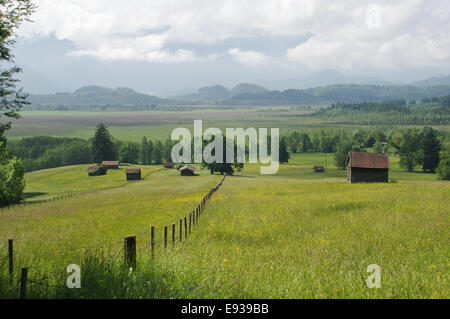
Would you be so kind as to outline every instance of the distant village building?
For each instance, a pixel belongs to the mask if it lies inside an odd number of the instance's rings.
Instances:
[[[105,175],[106,173],[106,169],[102,169],[98,166],[91,166],[87,169],[88,173],[88,176],[96,176]]]
[[[374,153],[358,152],[350,152],[347,159],[347,181],[351,183],[364,182],[388,182],[388,178],[390,165],[389,158],[387,154]]]
[[[103,160],[102,165],[104,165],[109,169],[118,169],[119,167],[119,161],[104,161]]]
[[[126,176],[127,180],[141,180],[141,169],[139,168],[127,168],[126,171]]]
[[[164,163],[164,168],[173,168],[174,166],[174,164],[172,162],[168,161]]]
[[[313,169],[315,172],[324,172],[325,170],[324,166],[314,166]]]
[[[196,169],[196,167],[188,165],[181,167],[179,170],[181,174],[181,176],[193,176]]]

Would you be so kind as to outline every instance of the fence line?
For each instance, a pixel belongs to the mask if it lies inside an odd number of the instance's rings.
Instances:
[[[70,198],[81,196],[85,195],[104,191],[108,190],[117,189],[129,185],[126,183],[123,184],[116,187],[98,188],[80,192],[76,192],[55,196],[48,198],[43,199],[26,201],[15,204],[12,204],[4,207],[0,207],[0,210],[7,210],[22,206],[23,207],[28,205],[45,203]],[[162,168],[152,171],[146,174],[143,179],[147,178],[151,174],[164,170],[164,168]]]
[[[136,235],[129,235],[122,241],[101,245],[96,245],[73,248],[76,251],[83,249],[103,248],[107,246],[123,243],[124,264],[128,267],[135,268],[137,260],[137,252],[141,250],[136,248],[136,237],[148,233],[150,234],[150,249],[151,257],[155,259],[155,227],[152,225],[149,229]],[[203,214],[204,208],[206,204],[211,198],[214,193],[219,190],[225,179],[224,175],[219,183],[207,193],[196,207],[189,215],[189,223],[187,215],[179,220],[179,243],[187,239],[198,226],[199,219]],[[30,287],[42,285],[48,278],[49,274],[39,280],[30,280],[28,277],[28,270],[43,266],[41,265],[21,268],[21,276],[17,283],[20,283],[19,290],[20,291],[19,298],[26,299],[27,284]],[[163,249],[164,253],[170,247],[174,248],[176,243],[176,222],[171,224],[171,245],[168,245],[168,225],[163,226],[164,231],[163,244]],[[9,266],[10,284],[14,284],[14,254],[18,254],[13,251],[13,239],[8,239],[8,252]],[[65,287],[57,285],[50,285],[46,281],[46,285],[50,287]],[[81,194],[92,193],[92,190],[75,194]],[[66,195],[60,198],[72,197]],[[183,222],[184,224],[184,237],[183,234]],[[56,200],[53,197],[50,201]],[[57,273],[51,272],[50,275]]]

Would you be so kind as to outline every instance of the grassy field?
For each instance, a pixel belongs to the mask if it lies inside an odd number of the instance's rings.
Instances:
[[[25,196],[27,201],[39,200],[67,194],[78,193],[101,188],[114,188],[127,185],[135,181],[127,181],[125,171],[127,167],[137,167],[141,168],[141,174],[144,179],[149,178],[150,174],[163,169],[161,165],[153,165],[151,166],[122,164],[119,169],[114,169],[108,170],[107,175],[88,177],[87,170],[90,165],[82,165],[68,166],[51,169],[45,169],[32,172],[26,174],[26,183]]]
[[[221,177],[201,170],[197,177],[182,177],[174,170],[159,170],[155,167],[144,168],[149,173],[143,181],[125,183],[117,171],[88,185],[84,165],[40,171],[27,174],[27,192],[56,194],[62,190],[72,192],[102,185],[109,185],[116,188],[78,197],[0,211],[0,247],[6,245],[8,237],[14,237],[17,267],[30,266],[30,279],[46,278],[29,287],[29,294],[36,297],[201,298],[449,298],[449,238],[450,220],[448,212],[450,193],[449,182],[438,181],[435,174],[407,173],[398,167],[398,159],[392,158],[391,177],[399,183],[379,184],[349,184],[345,182],[345,171],[335,169],[329,156],[327,173],[314,173],[311,168],[324,162],[324,154],[295,154],[289,165],[282,165],[277,175],[260,175],[258,165],[249,165],[233,177],[227,177],[222,187],[208,203],[199,223],[188,239],[163,252],[162,247],[162,229],[190,213],[210,188],[217,184]],[[138,266],[132,274],[121,267],[123,238],[130,234],[137,234]],[[72,263],[80,264],[82,271],[82,289],[72,290],[63,287],[66,278],[65,267]],[[382,289],[368,289],[365,283],[366,269],[369,264],[378,264],[381,268]],[[1,262],[0,296],[17,296],[17,287],[7,286],[6,249]],[[149,225],[156,227],[156,258],[152,261],[149,255]]]

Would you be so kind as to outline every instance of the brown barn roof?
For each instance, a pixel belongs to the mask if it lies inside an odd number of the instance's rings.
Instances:
[[[102,164],[105,165],[114,165],[112,166],[116,165],[119,165],[119,161],[102,161]]]
[[[126,170],[126,174],[140,174],[141,171],[140,168],[127,168]]]
[[[351,159],[351,167],[364,168],[368,168],[383,169],[390,168],[389,158],[387,154],[376,153],[356,152],[350,152],[347,162]]]
[[[97,166],[91,166],[86,170],[91,171],[96,171],[101,167]]]
[[[196,167],[188,165],[182,167],[178,170],[181,171],[187,169],[193,171],[197,170],[196,169]]]

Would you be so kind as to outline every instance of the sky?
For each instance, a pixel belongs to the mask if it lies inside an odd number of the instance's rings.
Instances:
[[[313,0],[136,0],[34,0],[38,7],[30,23],[25,23],[18,32],[16,51],[16,61],[37,85],[37,91],[72,90],[84,85],[126,86],[145,92],[166,95],[195,91],[200,86],[220,84],[230,87],[242,82],[258,83],[274,89],[284,85],[296,89],[296,80],[324,70],[334,70],[348,76],[371,77],[391,82],[408,82],[450,72],[450,2],[446,0],[423,1],[419,0],[376,1],[352,0],[335,1]]]

